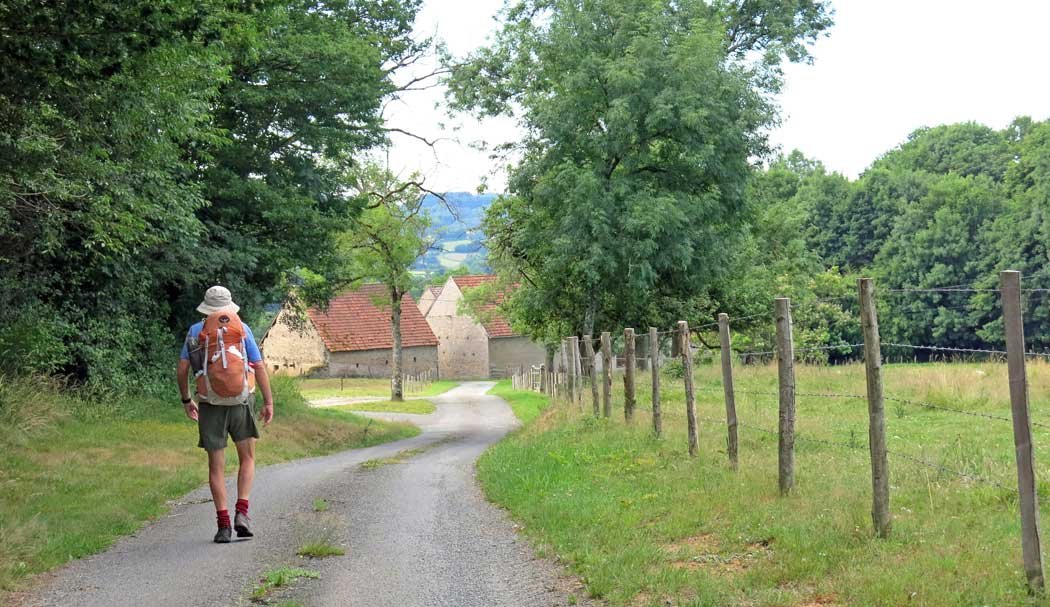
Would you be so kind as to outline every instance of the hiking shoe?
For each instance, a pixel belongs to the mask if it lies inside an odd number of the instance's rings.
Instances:
[[[230,543],[231,539],[232,531],[230,527],[219,527],[214,537],[214,543]]]
[[[247,515],[237,511],[234,521],[234,526],[238,537],[253,537],[253,534],[249,527],[250,519]]]

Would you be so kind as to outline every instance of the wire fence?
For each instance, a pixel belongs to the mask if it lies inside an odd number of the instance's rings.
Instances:
[[[624,385],[623,409],[626,421],[631,422],[637,401],[636,379],[640,369],[651,369],[653,433],[661,437],[660,367],[672,357],[680,361],[685,398],[689,455],[699,453],[698,423],[702,421],[727,427],[726,450],[732,468],[739,466],[737,428],[778,437],[778,483],[781,494],[789,494],[794,486],[794,442],[869,453],[872,473],[873,525],[877,536],[888,537],[890,527],[888,461],[904,462],[969,482],[986,484],[1017,495],[1022,504],[1038,504],[1031,447],[1033,428],[1050,432],[1050,425],[1030,419],[1027,397],[1025,359],[1050,359],[1050,353],[1029,351],[1024,340],[1023,295],[1050,292],[1048,289],[1020,289],[1019,274],[1003,272],[1001,289],[954,285],[945,287],[888,289],[884,293],[893,299],[918,295],[985,294],[1002,299],[1002,315],[989,321],[1001,322],[1005,332],[1006,349],[881,341],[878,334],[878,311],[887,311],[874,296],[873,282],[862,280],[860,296],[850,314],[863,341],[794,347],[789,300],[778,299],[776,311],[696,324],[680,322],[673,328],[647,332],[606,333],[586,344],[592,353],[581,357],[578,338],[567,338],[562,342],[560,368],[530,370],[529,388],[545,391],[559,400],[583,405],[585,376],[589,378],[594,414],[611,417],[610,388],[612,369],[622,370]],[[886,445],[885,403],[991,422],[1012,424],[1018,480],[1016,490],[994,478]],[[1011,416],[884,392],[882,354],[899,349],[957,358],[981,356],[1007,363]],[[797,400],[865,401],[868,425],[868,441],[838,440],[795,429]],[[799,355],[834,352],[859,356],[864,361],[865,393],[796,390],[795,363]],[[733,363],[767,358],[777,363],[777,391],[735,386]],[[729,327],[761,328],[760,320],[775,321],[775,349],[733,351]],[[737,396],[765,398],[778,402],[778,429],[772,429],[739,419],[736,407]],[[693,366],[694,340],[707,349],[721,351],[722,386],[696,385]],[[721,393],[727,410],[724,419],[696,415],[696,393]],[[1032,535],[1034,509],[1022,507],[1022,543],[1028,546],[1039,537]],[[1041,550],[1038,562],[1032,562],[1033,550],[1024,550],[1025,569],[1042,571]],[[817,302],[843,304],[849,297],[831,297]],[[662,351],[670,337],[670,358]],[[717,334],[717,340],[705,340],[705,334]],[[785,361],[778,353],[791,352]],[[650,351],[654,336],[658,346]]]

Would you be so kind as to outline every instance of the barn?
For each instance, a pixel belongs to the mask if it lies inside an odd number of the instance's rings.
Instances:
[[[441,377],[459,379],[504,377],[520,366],[541,365],[544,361],[545,350],[540,345],[514,331],[505,318],[498,313],[498,306],[507,293],[501,292],[481,310],[483,318],[478,319],[461,309],[460,303],[466,291],[497,280],[495,275],[452,276],[434,296],[426,311],[426,319],[438,340],[438,359]]]
[[[355,289],[346,291],[330,301],[327,309],[309,308],[304,318],[287,307],[282,308],[261,344],[270,372],[279,375],[307,375],[315,377],[390,377],[392,370],[392,328],[389,289],[381,284],[367,284]],[[412,297],[406,293],[402,301],[401,322],[404,372],[409,375],[429,370],[438,375],[438,341]]]

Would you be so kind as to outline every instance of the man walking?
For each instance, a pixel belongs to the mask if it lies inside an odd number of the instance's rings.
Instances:
[[[254,387],[257,382],[262,394],[264,403],[259,416],[265,425],[272,420],[274,413],[273,400],[263,357],[249,327],[241,322],[237,314],[239,307],[233,301],[229,290],[221,286],[213,286],[207,290],[203,301],[196,310],[207,318],[190,327],[183,346],[177,370],[177,380],[186,415],[199,424],[199,446],[207,451],[209,466],[209,483],[217,515],[218,530],[214,538],[215,543],[230,543],[232,533],[224,479],[226,436],[232,437],[239,459],[236,512],[232,527],[239,537],[253,537],[248,511],[255,466],[255,442],[259,435],[254,409]],[[189,382],[191,373],[196,381],[196,401],[190,394]]]

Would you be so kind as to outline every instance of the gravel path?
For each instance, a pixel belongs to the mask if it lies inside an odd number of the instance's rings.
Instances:
[[[438,409],[431,415],[369,414],[381,418],[412,419],[424,429],[420,436],[384,445],[259,469],[251,503],[257,538],[226,545],[213,545],[214,515],[205,486],[188,495],[168,515],[99,555],[74,562],[53,574],[25,599],[24,605],[102,606],[119,605],[167,605],[224,606],[249,604],[248,594],[265,571],[287,564],[320,571],[321,579],[302,581],[271,596],[274,601],[293,600],[305,606],[489,606],[532,607],[569,605],[574,594],[578,605],[586,605],[580,586],[551,562],[536,557],[503,512],[484,501],[474,479],[474,463],[483,450],[518,424],[504,401],[484,394],[493,384],[476,381],[431,399]],[[347,555],[313,562],[295,557],[296,548],[309,540],[323,540],[346,547]],[[383,458],[400,459],[398,463],[361,467],[360,463]],[[312,502],[322,497],[330,504],[327,512],[314,512]]]

